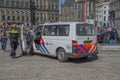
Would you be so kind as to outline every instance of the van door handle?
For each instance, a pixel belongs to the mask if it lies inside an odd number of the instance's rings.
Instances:
[[[53,43],[50,43],[46,42],[46,45],[53,45]]]

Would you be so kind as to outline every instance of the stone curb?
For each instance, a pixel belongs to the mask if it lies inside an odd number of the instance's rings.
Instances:
[[[120,50],[120,44],[98,44],[98,50],[104,50],[102,51],[109,50]]]

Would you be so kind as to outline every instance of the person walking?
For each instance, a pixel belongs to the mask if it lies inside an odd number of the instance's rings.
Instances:
[[[1,35],[2,31],[0,29],[0,46],[1,44]],[[1,45],[0,47],[0,51],[2,49]]]
[[[33,34],[32,29],[28,28],[27,27],[26,37],[27,47],[29,50],[29,55],[33,55],[33,44],[32,46],[33,40],[33,36],[32,32]]]
[[[1,36],[1,46],[2,50],[6,51],[7,39],[7,32],[6,31],[2,31]]]
[[[13,58],[16,58],[16,50],[19,44],[19,41],[18,41],[20,34],[20,30],[18,29],[16,24],[13,24],[12,29],[8,31],[9,35],[10,42],[11,50],[10,56]]]
[[[103,43],[108,44],[111,37],[109,33],[106,33],[103,38]]]

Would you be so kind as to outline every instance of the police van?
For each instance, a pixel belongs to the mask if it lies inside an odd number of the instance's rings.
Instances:
[[[97,49],[97,44],[96,29],[94,25],[92,24],[81,22],[59,22],[57,23],[46,23],[42,25],[37,26],[33,31],[32,34],[33,32],[34,39],[33,37],[32,48],[33,52],[41,54],[50,56],[57,57],[59,61],[64,62],[68,60],[68,58],[81,58],[91,56],[94,54],[96,54],[98,52]],[[23,39],[23,42],[25,42],[25,39]],[[24,48],[25,48],[25,44],[23,43],[24,44]]]

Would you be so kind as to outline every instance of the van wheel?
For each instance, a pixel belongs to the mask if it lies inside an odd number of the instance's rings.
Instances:
[[[69,59],[68,58],[67,54],[66,54],[64,49],[59,49],[57,52],[57,57],[60,62],[65,62]]]
[[[86,56],[81,59],[88,59],[88,56]]]

